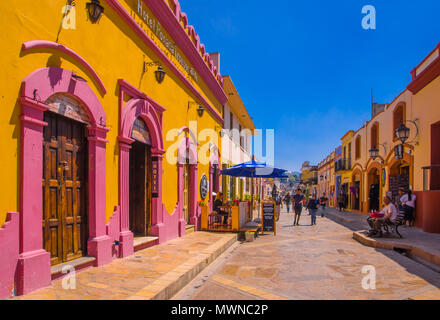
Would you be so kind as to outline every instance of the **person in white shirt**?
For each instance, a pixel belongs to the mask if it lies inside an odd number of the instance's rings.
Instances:
[[[399,188],[400,201],[402,205],[402,208],[405,213],[405,225],[407,221],[409,222],[409,226],[414,226],[415,219],[415,215],[416,199],[417,199],[416,195],[412,194],[411,190],[409,190],[406,194],[404,189],[402,187],[400,190]]]
[[[373,219],[369,218],[368,221],[370,225],[372,228],[372,232],[370,232],[370,235],[373,236],[382,237],[383,235],[382,228],[383,224],[389,222],[393,223],[396,219],[398,216],[398,211],[396,207],[392,202],[392,199],[388,196],[387,196],[383,198],[383,203],[384,207],[382,211],[380,212],[384,215],[383,216],[382,218],[375,218]]]

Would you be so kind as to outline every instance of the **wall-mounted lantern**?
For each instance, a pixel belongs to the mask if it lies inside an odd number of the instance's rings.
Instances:
[[[160,84],[164,81],[166,74],[165,70],[162,67],[159,62],[144,62],[143,72],[145,73],[148,71],[148,67],[157,66],[158,66],[158,68],[155,72],[155,77],[157,82]]]
[[[104,11],[104,7],[102,6],[101,5],[99,0],[91,0],[91,2],[86,3],[86,7],[88,14],[89,19],[93,24],[98,23]]]
[[[396,130],[396,135],[398,139],[403,143],[401,144],[405,144],[408,139],[409,139],[410,133],[410,129],[407,127],[402,123],[400,127],[397,129]]]
[[[200,104],[197,110],[198,114],[200,118],[204,116],[203,115],[205,110],[205,108],[201,105]]]
[[[378,146],[375,146],[369,150],[370,158],[374,161],[378,158],[380,157],[380,150],[376,147]],[[383,147],[385,152],[385,157],[387,154],[387,143],[383,143],[385,144],[378,144]],[[382,162],[383,164],[383,159]]]

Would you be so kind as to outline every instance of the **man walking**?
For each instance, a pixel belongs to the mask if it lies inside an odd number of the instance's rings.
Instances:
[[[287,193],[286,197],[284,199],[287,209],[287,212],[290,213],[291,197],[290,193]]]
[[[294,220],[294,226],[299,226],[299,222],[301,215],[302,211],[302,207],[304,203],[305,199],[304,195],[302,194],[302,190],[300,189],[298,189],[296,194],[293,196],[294,204],[295,217]]]
[[[322,217],[324,217],[325,212],[328,201],[328,198],[326,197],[326,193],[323,193],[323,195],[320,199],[320,203],[322,211],[321,216]]]

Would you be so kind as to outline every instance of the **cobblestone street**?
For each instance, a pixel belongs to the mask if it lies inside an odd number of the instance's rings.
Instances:
[[[347,299],[351,300],[362,299],[440,299],[440,277],[438,273],[396,252],[365,247],[353,239],[353,231],[327,218],[318,218],[317,226],[310,226],[310,217],[304,212],[299,227],[293,227],[293,215],[283,212],[279,224],[277,236],[265,235],[250,243],[245,243],[232,249],[178,294],[174,299],[227,300],[254,299],[319,299],[332,300]],[[363,290],[362,279],[366,276],[362,272],[363,266],[374,266],[376,270],[376,290]]]

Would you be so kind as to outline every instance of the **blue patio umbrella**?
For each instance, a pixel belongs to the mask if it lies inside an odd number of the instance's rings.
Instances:
[[[221,174],[234,177],[257,178],[286,178],[289,177],[285,174],[287,170],[267,166],[267,164],[262,162],[258,162],[252,159],[251,161],[237,165],[227,169],[221,171]],[[253,204],[253,197],[254,195],[252,191],[252,202]]]

